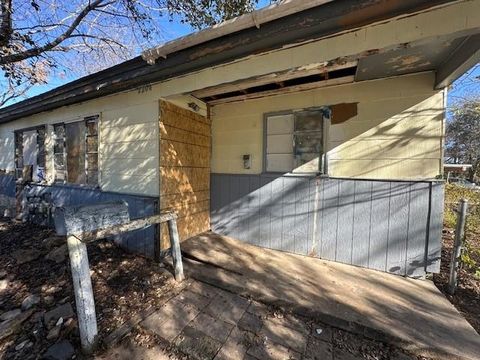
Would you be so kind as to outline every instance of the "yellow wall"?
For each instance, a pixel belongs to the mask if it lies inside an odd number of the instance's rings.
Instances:
[[[14,166],[14,130],[40,125],[77,121],[88,115],[100,114],[99,164],[100,174],[100,185],[103,190],[110,191],[157,196],[158,192],[158,102],[148,93],[141,94],[137,91],[102,98],[38,114],[30,117],[5,124],[0,126],[0,169],[13,170]],[[53,162],[51,152],[47,151],[47,172],[51,181]]]
[[[207,87],[272,73],[310,64],[333,60],[339,57],[357,54],[374,49],[391,48],[402,44],[454,33],[462,34],[480,27],[480,0],[458,2],[417,14],[410,14],[305,44],[294,45],[273,51],[236,60],[228,64],[216,66],[149,86],[143,87],[143,91],[134,90],[105,97],[39,114],[5,124],[0,125],[0,170],[13,170],[13,130],[32,126],[65,121],[101,112],[101,127],[100,170],[108,175],[101,180],[103,189],[138,194],[158,195],[158,142],[151,139],[158,137],[158,99],[176,96],[170,100],[180,106],[187,104],[186,99],[179,95]],[[236,169],[238,165],[236,155],[240,152],[258,154],[261,132],[256,119],[249,117],[246,130],[240,130],[239,134],[249,139],[248,147],[236,140],[228,147],[226,155],[234,160],[233,164],[214,164],[218,169]],[[325,99],[318,99],[318,95],[312,95],[314,99],[306,99],[307,93],[291,96],[292,107],[302,107],[312,103],[331,103],[340,99],[336,89],[329,95],[322,95]],[[352,88],[348,86],[337,87],[346,91],[346,99],[355,97],[347,94]],[[366,131],[364,121],[360,120],[356,131]],[[260,170],[259,159],[254,159],[254,171]],[[307,94],[327,94],[327,89]],[[428,101],[439,103],[440,95]],[[283,104],[272,104],[272,108],[283,108]],[[392,110],[398,104],[388,104]],[[49,167],[53,160],[47,157]],[[337,98],[327,98],[336,93]],[[343,135],[356,137],[358,134]],[[359,113],[359,119],[366,118]],[[433,173],[432,168],[425,173]],[[242,125],[232,123],[233,127]],[[410,96],[406,90],[404,95]],[[201,114],[206,110],[202,107]]]
[[[261,173],[263,164],[263,115],[267,113],[347,102],[358,102],[358,115],[341,124],[330,125],[328,131],[328,143],[329,175],[341,177],[388,178],[434,178],[442,172],[443,92],[433,90],[434,78],[433,72],[415,75],[344,85],[229,104],[218,105],[211,108],[213,145],[212,152],[212,173]],[[252,154],[252,167],[248,170],[243,169],[242,154]]]

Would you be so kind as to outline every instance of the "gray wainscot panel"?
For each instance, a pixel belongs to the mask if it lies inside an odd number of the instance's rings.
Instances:
[[[298,175],[274,175],[270,174],[252,175],[212,174],[211,205],[211,225],[213,231],[259,246],[301,254],[378,270],[405,276],[420,277],[429,272],[439,272],[444,187],[441,181],[396,181],[330,178]]]
[[[108,192],[104,192],[98,189],[77,186],[59,185],[46,186],[42,185],[30,185],[27,189],[27,196],[41,196],[47,193],[50,194],[51,202],[57,207],[75,205],[88,205],[103,202],[117,201],[122,200],[128,203],[130,219],[136,219],[156,214],[158,198]],[[154,228],[151,226],[147,228],[130,232],[115,238],[115,242],[122,247],[126,249],[152,258],[154,254],[154,239],[155,233]]]

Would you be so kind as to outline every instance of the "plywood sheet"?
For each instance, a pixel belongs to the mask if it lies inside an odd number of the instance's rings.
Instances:
[[[174,210],[178,215],[177,223],[180,239],[184,240],[205,231],[210,229],[210,168],[211,146],[211,126],[209,118],[177,106],[165,101],[160,101],[160,117],[159,121],[160,137],[160,210]],[[161,248],[166,249],[170,247],[167,225],[161,225]]]

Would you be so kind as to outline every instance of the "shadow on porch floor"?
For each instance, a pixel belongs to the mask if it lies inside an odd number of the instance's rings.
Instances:
[[[400,346],[416,354],[441,359],[477,359],[480,352],[480,337],[470,325],[430,281],[409,279],[372,270],[260,248],[212,233],[205,233],[181,243],[186,272],[189,276],[239,294],[267,303],[286,308],[301,315],[312,317],[339,328],[362,334],[368,337]]]

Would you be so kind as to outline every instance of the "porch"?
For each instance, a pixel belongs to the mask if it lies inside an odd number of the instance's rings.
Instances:
[[[435,286],[431,281],[405,278],[373,270],[261,248],[210,232],[202,234],[182,243],[182,248],[187,275],[195,279],[264,303],[281,307],[298,314],[344,330],[362,335],[368,338],[402,347],[415,354],[437,359],[476,359],[480,351],[480,337],[471,326]]]

